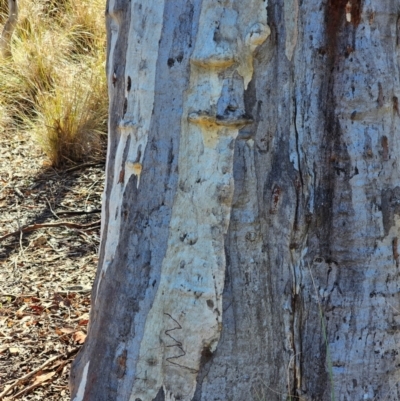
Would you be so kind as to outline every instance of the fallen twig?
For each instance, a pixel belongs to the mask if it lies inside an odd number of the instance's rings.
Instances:
[[[58,219],[59,219],[58,215],[54,212],[48,199],[47,198],[46,196],[45,199],[47,202],[50,210],[53,215]]]
[[[5,293],[0,293],[0,297],[8,297],[17,298],[21,296],[13,295],[15,294]]]
[[[93,166],[104,165],[104,162],[93,162],[91,163],[86,163],[79,165],[75,166],[65,170],[64,173],[66,173],[81,169],[82,168],[89,167]]]
[[[1,188],[0,189],[0,193],[11,185],[11,181],[5,185]]]
[[[0,237],[0,241],[1,241],[9,237],[23,233],[34,231],[43,228],[60,227],[64,227],[78,229],[86,229],[95,227],[100,224],[101,220],[92,223],[86,224],[80,224],[68,222],[62,221],[64,222],[51,223],[35,224],[23,227],[19,230],[6,234]]]
[[[41,386],[45,383],[33,383],[33,384],[29,386],[24,388],[20,391],[14,395],[13,395],[12,399],[16,399],[20,396],[36,388],[37,387]]]
[[[59,290],[56,292],[62,295],[67,295],[72,292],[73,293],[79,293],[83,294],[91,292],[92,288],[91,286],[87,286],[76,285],[65,288],[64,290]]]
[[[101,209],[92,209],[94,210],[84,211],[78,211],[80,210],[74,211],[58,211],[57,214],[60,215],[81,215],[86,214],[101,213]]]
[[[25,382],[33,376],[42,370],[47,366],[56,360],[65,357],[69,358],[76,352],[81,348],[77,347],[70,352],[66,354],[62,354],[56,355],[46,361],[41,365],[35,369],[23,376],[17,379],[6,388],[4,390],[0,395],[0,401],[14,388],[20,384]],[[33,385],[29,386],[21,391],[14,395],[14,398],[38,386],[38,383]]]

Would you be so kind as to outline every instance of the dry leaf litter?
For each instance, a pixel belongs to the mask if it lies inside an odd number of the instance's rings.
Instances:
[[[84,342],[86,336],[90,305],[90,292],[96,269],[99,242],[101,198],[104,179],[104,161],[100,159],[78,165],[72,164],[63,170],[57,170],[48,165],[45,158],[29,137],[23,134],[0,134],[0,400],[34,400],[59,401],[70,400],[68,385],[70,364]]]

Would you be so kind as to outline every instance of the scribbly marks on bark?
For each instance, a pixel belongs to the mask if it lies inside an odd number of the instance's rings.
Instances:
[[[176,348],[179,352],[179,354],[171,356],[166,358],[166,362],[167,361],[172,364],[178,366],[182,368],[187,369],[193,373],[197,373],[199,371],[186,366],[181,365],[176,361],[175,360],[185,356],[187,354],[184,350],[182,342],[173,337],[171,333],[176,330],[182,330],[182,327],[177,320],[172,317],[169,313],[164,313],[164,315],[166,315],[170,317],[172,321],[176,323],[176,326],[171,329],[169,329],[165,330],[165,335],[172,339],[174,343],[170,345],[166,345],[166,347],[171,348]]]

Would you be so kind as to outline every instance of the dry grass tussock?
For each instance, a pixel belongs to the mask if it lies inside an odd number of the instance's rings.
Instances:
[[[98,152],[107,131],[107,119],[108,107],[105,72],[105,33],[104,18],[105,0],[19,0],[19,20],[12,42],[12,57],[8,59],[0,59],[0,132],[16,130],[24,130],[32,134],[48,156],[53,165],[60,166],[69,160],[80,161]],[[0,31],[7,19],[7,0],[0,0]]]

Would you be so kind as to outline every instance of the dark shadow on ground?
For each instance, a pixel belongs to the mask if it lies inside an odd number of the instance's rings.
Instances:
[[[105,162],[101,160],[75,165],[71,165],[62,169],[47,167],[25,184],[29,174],[22,178],[23,184],[19,181],[15,181],[7,188],[6,197],[7,206],[3,206],[1,212],[3,216],[7,213],[10,220],[15,220],[7,227],[1,227],[0,236],[8,233],[12,224],[14,231],[18,230],[19,223],[23,227],[34,224],[51,223],[65,221],[83,224],[92,223],[100,219],[100,205],[99,192],[102,192]],[[0,261],[8,259],[12,253],[20,249],[20,236],[16,235],[0,241]],[[93,251],[92,244],[79,243],[79,245],[71,247],[65,257],[79,258]],[[37,231],[22,233],[22,246],[26,247],[29,243],[32,236],[37,235]],[[91,213],[83,214],[61,213],[75,210],[83,211],[89,202],[93,206]],[[83,185],[89,186],[88,191],[92,191],[84,200],[78,190],[82,189]],[[71,199],[71,203],[67,208],[63,203],[67,197]],[[75,197],[76,203],[73,208],[71,194]],[[20,213],[19,219],[17,210],[19,207]],[[17,222],[23,219],[23,224]],[[100,229],[96,227],[92,231]]]

